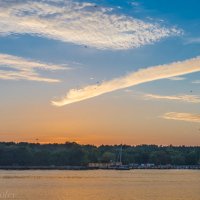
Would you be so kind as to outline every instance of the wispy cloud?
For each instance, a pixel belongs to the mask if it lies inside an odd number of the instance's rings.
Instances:
[[[169,112],[170,113],[166,113],[161,117],[165,119],[176,120],[182,121],[193,122],[200,123],[200,116],[199,114],[185,113]]]
[[[130,4],[133,6],[139,6],[140,4],[140,3],[136,1],[132,1]]]
[[[151,99],[162,100],[172,100],[185,102],[192,103],[200,103],[200,96],[196,95],[177,95],[167,96],[152,94],[145,94],[144,97],[147,100]]]
[[[195,84],[200,84],[200,80],[196,80],[194,81],[191,82]]]
[[[55,79],[47,78],[40,76],[38,71],[41,70],[51,70],[49,71],[56,70],[63,70],[67,69],[67,67],[45,63],[44,63],[37,61],[30,60],[19,57],[6,54],[0,54],[0,79],[9,80],[20,80],[20,79],[36,81],[53,82],[60,82],[60,80]]]
[[[169,64],[157,66],[150,67],[145,69],[140,69],[139,71],[131,73],[123,77],[114,79],[100,84],[90,85],[85,87],[81,89],[72,89],[68,92],[66,96],[60,100],[51,102],[56,106],[62,106],[76,102],[82,101],[91,98],[110,92],[121,89],[129,87],[143,83],[161,79],[169,78],[172,77],[191,73],[200,71],[200,57],[199,57],[191,59],[180,62],[176,62]]]
[[[181,77],[177,76],[175,77],[171,77],[167,79],[174,81],[179,81],[186,80],[186,78],[185,77]]]
[[[185,40],[185,44],[200,44],[200,37],[196,37],[192,38],[188,38]]]
[[[92,3],[77,2],[70,0],[65,1],[65,0],[54,1],[50,0],[34,0],[30,1],[26,0],[23,1],[19,0],[5,0],[1,2],[0,11],[0,35],[19,34],[28,34],[35,35],[72,43],[94,47],[101,49],[128,49],[138,47],[144,45],[153,43],[163,38],[170,36],[178,35],[183,32],[173,27],[162,27],[157,23],[154,24],[123,15],[115,14],[111,8],[106,8],[98,6]]]

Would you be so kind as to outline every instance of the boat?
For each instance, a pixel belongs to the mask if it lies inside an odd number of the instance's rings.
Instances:
[[[122,143],[120,148],[119,155],[119,162],[115,162],[117,163],[121,163],[118,165],[114,166],[114,169],[117,170],[130,170],[130,167],[127,165],[123,165],[122,160]]]

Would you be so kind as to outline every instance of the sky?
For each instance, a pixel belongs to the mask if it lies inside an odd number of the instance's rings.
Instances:
[[[200,0],[153,0],[149,1],[141,0],[83,0],[0,0],[0,141],[4,141],[52,143],[63,143],[67,141],[73,141],[83,144],[118,144],[123,143],[133,145],[141,144],[176,145],[200,145],[200,21]]]

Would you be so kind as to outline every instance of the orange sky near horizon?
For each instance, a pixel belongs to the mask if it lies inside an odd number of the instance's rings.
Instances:
[[[1,111],[6,114],[0,116],[0,121],[5,125],[0,127],[1,134],[0,137],[0,141],[14,141],[19,142],[23,141],[28,142],[53,143],[63,143],[67,141],[76,142],[82,144],[92,144],[96,145],[107,144],[118,144],[122,143],[132,145],[145,144],[172,145],[199,145],[199,141],[200,135],[198,129],[198,125],[194,123],[185,123],[185,122],[162,119],[159,115],[165,107],[167,105],[157,102],[144,101],[140,95],[137,96],[128,100],[125,98],[128,94],[123,91],[117,93],[118,99],[108,95],[104,95],[96,99],[87,101],[62,108],[56,108],[49,105],[43,105],[36,103],[28,103],[19,105],[19,102],[8,111],[1,106]],[[177,108],[178,104],[172,105]],[[125,106],[127,102],[129,106]]]

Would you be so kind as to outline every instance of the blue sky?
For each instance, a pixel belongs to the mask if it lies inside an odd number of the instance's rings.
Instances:
[[[87,1],[59,0],[12,1],[4,0],[0,9],[0,69],[1,109],[3,114],[0,118],[4,125],[0,128],[1,140],[17,140],[18,136],[22,140],[32,141],[37,131],[43,143],[51,140],[59,141],[55,138],[76,139],[85,142],[88,137],[86,133],[96,133],[95,138],[102,138],[106,135],[111,135],[104,142],[119,142],[123,136],[113,134],[115,130],[115,124],[122,118],[118,117],[121,113],[125,113],[124,122],[118,128],[126,134],[127,142],[136,137],[136,143],[146,142],[159,143],[170,143],[179,144],[180,137],[183,144],[198,144],[197,140],[200,136],[196,133],[200,120],[200,94],[199,90],[200,82],[200,60],[199,56],[200,44],[200,2],[196,0],[159,0],[145,1],[117,0]],[[142,123],[151,123],[147,119],[154,120],[150,131],[153,135],[148,135],[148,130],[143,130]],[[106,122],[108,114],[112,119],[101,135],[98,128]],[[192,131],[188,128],[182,139],[180,125],[192,127]],[[83,131],[70,127],[77,122],[83,126]],[[94,121],[90,109],[96,109],[96,115],[102,116]],[[84,116],[87,120],[80,123],[79,112],[84,112]],[[38,118],[32,108],[41,108],[37,115],[44,114]],[[174,138],[168,135],[173,129],[177,131]],[[136,131],[132,130],[131,124],[139,120],[136,126]],[[17,119],[19,107],[22,113],[22,119]],[[62,126],[51,133],[51,126]],[[52,114],[52,125],[48,126],[48,119]],[[133,105],[145,108],[141,111],[132,107]],[[119,106],[118,115],[112,110]],[[37,121],[32,125],[32,117],[26,117],[31,115]],[[27,127],[22,127],[23,121],[27,121]],[[73,112],[73,119],[67,114]],[[71,134],[65,135],[68,129]],[[45,125],[41,125],[41,121],[45,121]],[[94,138],[91,142],[98,143]],[[158,128],[154,125],[160,124]],[[44,128],[43,133],[40,127]]]

